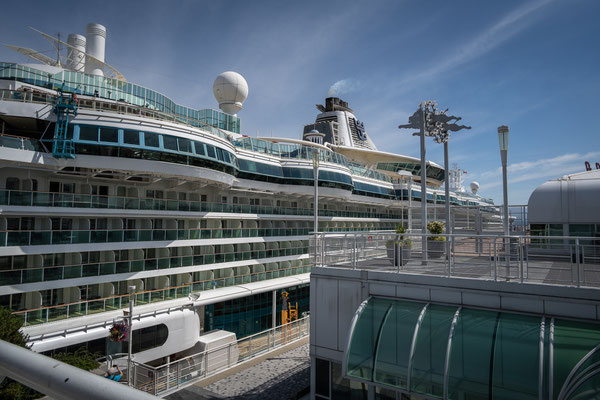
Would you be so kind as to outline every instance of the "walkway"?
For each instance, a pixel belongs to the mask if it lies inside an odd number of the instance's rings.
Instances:
[[[188,387],[166,397],[170,400],[201,400],[230,398],[248,400],[278,400],[297,399],[308,393],[310,381],[310,369],[309,346],[308,342],[304,342],[291,350],[287,349],[280,353],[276,351],[271,353],[252,365],[246,365],[244,369],[227,376],[221,374]]]

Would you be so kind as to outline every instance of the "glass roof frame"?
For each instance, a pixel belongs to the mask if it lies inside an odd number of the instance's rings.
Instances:
[[[413,394],[434,399],[456,398],[461,393],[469,393],[469,385],[478,385],[474,394],[514,398],[531,399],[566,399],[600,392],[600,324],[593,322],[556,319],[554,317],[506,312],[502,311],[439,305],[432,303],[371,296],[360,305],[354,314],[348,334],[342,366],[343,375],[348,379],[386,388],[400,393]],[[390,371],[402,371],[402,363],[390,364],[380,357],[391,359],[403,352],[389,340],[389,332],[406,338],[398,329],[406,328],[413,323],[405,387],[402,381],[402,374],[390,378]],[[429,366],[423,371],[423,350],[439,327],[439,315],[447,321],[452,313],[444,354],[427,353]],[[443,355],[443,378],[435,374],[435,358],[440,360]],[[472,327],[477,328],[474,335],[488,332],[487,337],[473,345]],[[407,325],[407,316],[420,307],[419,317]],[[413,371],[420,362],[420,382],[414,383]],[[423,393],[423,375],[432,380],[424,385],[430,393]],[[421,345],[421,355],[417,347],[418,340],[425,340],[425,346]],[[479,358],[471,367],[469,356]],[[479,371],[482,362],[490,367]],[[434,311],[438,313],[438,319],[429,315]],[[423,328],[425,319],[429,319],[427,329]],[[360,341],[354,341],[357,331]],[[429,344],[429,348],[435,349],[437,345]],[[555,344],[557,329],[559,341]],[[554,387],[562,389],[555,394]],[[436,338],[438,349],[441,342]],[[457,340],[462,343],[452,344]]]

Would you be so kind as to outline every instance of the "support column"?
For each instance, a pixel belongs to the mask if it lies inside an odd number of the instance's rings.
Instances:
[[[276,313],[277,307],[276,309],[277,292],[278,291],[274,290],[272,292],[272,328],[275,328],[276,326]]]

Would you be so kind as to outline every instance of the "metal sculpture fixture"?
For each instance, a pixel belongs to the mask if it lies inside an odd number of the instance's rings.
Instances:
[[[448,109],[441,111],[437,110],[435,101],[429,100],[421,103],[413,115],[409,117],[409,124],[401,125],[398,128],[417,129],[423,129],[424,135],[433,137],[436,143],[446,143],[449,138],[449,131],[456,132],[463,129],[471,129],[470,126],[455,124],[462,118],[450,115],[447,115]],[[448,123],[453,121],[456,123]]]

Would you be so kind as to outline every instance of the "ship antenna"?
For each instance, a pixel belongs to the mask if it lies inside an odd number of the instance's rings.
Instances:
[[[60,45],[61,35],[59,31],[57,34],[58,41],[57,44],[57,63],[59,67],[61,66],[60,59]]]

